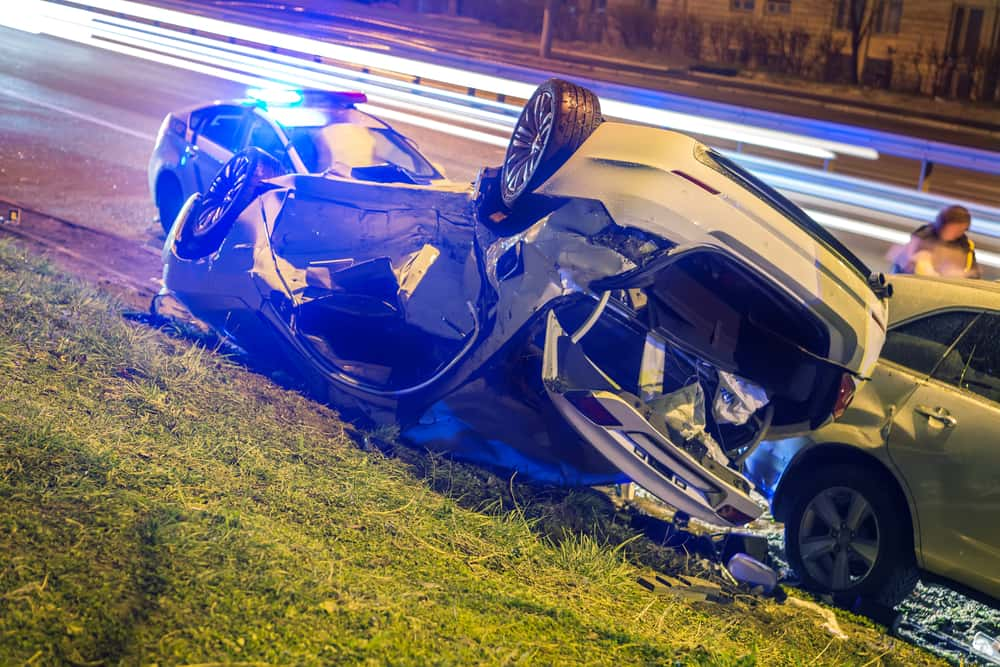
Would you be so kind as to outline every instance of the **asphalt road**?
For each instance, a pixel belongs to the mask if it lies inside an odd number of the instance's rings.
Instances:
[[[580,48],[581,44],[565,45],[555,41],[552,59],[538,58],[537,39],[462,17],[413,12],[387,4],[368,6],[350,0],[298,0],[293,3],[234,0],[152,0],[152,4],[281,30],[293,22],[297,33],[367,47],[376,45],[379,50],[415,59],[472,56],[486,72],[499,51],[504,54],[503,62],[570,75],[579,75],[698,98],[805,117],[812,117],[955,144],[1000,151],[1000,119],[985,120],[986,110],[981,110],[965,124],[955,123],[954,116],[926,109],[923,100],[909,109],[892,108],[887,101],[864,100],[842,96],[822,85],[808,85],[796,94],[785,88],[770,87],[741,78],[705,75],[655,62],[655,57],[625,59],[602,56]]]
[[[559,51],[553,60],[539,60],[533,45],[514,38],[498,38],[491,30],[472,21],[429,15],[415,15],[401,10],[382,7],[367,8],[353,3],[302,1],[292,4],[215,0],[211,3],[189,0],[156,0],[155,4],[194,13],[404,57],[490,73],[499,51],[504,53],[503,62],[568,76],[582,76],[729,104],[852,125],[953,144],[1000,151],[1000,136],[996,122],[986,123],[977,117],[964,126],[923,109],[890,109],[888,102],[873,106],[831,93],[818,96],[808,88],[798,96],[730,80],[726,77],[704,77],[632,63],[596,58],[589,54],[574,54],[573,50]],[[932,180],[933,192],[1000,207],[1000,176],[983,174],[938,165]],[[837,173],[912,188],[919,182],[920,162],[885,155],[876,161],[841,155],[835,163]],[[823,166],[820,160],[774,151],[756,151],[761,155],[816,168]],[[736,142],[714,141],[715,146],[733,149]]]
[[[0,196],[37,210],[156,246],[163,241],[148,194],[146,166],[156,131],[166,112],[208,100],[239,96],[245,91],[239,84],[54,38],[0,28]],[[472,180],[481,165],[500,163],[503,149],[423,128],[394,124],[411,137],[456,180]],[[883,258],[888,246],[884,241],[837,232],[851,248],[877,271],[888,268]],[[988,250],[1000,249],[1000,239],[979,238],[978,247]],[[890,225],[873,214],[864,221]]]

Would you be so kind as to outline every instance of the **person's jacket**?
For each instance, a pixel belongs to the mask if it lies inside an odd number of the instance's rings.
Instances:
[[[977,278],[981,277],[981,270],[976,260],[974,243],[965,235],[954,241],[944,241],[938,237],[932,225],[925,225],[914,231],[908,244],[900,249],[894,259],[893,272],[956,277]]]

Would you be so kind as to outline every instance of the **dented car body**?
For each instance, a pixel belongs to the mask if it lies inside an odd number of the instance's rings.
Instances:
[[[254,183],[252,197],[210,191],[187,201],[165,241],[164,291],[262,363],[298,371],[322,399],[375,423],[399,423],[405,439],[422,447],[558,484],[588,485],[633,480],[688,515],[721,525],[744,524],[762,513],[738,467],[763,436],[792,436],[818,427],[850,399],[854,379],[869,375],[884,341],[885,297],[862,264],[792,204],[716,152],[683,135],[654,128],[601,121],[591,93],[557,81],[545,84],[526,106],[502,169],[484,169],[473,188],[443,182],[421,185],[316,175],[285,175]],[[190,240],[203,220],[233,218],[210,244]],[[219,176],[222,190],[239,180],[235,173]]]

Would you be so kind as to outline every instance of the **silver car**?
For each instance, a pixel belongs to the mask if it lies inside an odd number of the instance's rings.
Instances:
[[[893,279],[894,293],[886,342],[871,380],[861,388],[843,418],[805,437],[763,443],[747,462],[749,476],[759,488],[771,494],[773,515],[784,523],[788,559],[808,587],[824,591],[869,596],[894,605],[911,591],[921,571],[965,586],[994,599],[1000,598],[1000,323],[1000,285],[986,282],[898,276]]]
[[[367,100],[363,93],[276,89],[249,91],[246,99],[218,102],[173,112],[166,116],[160,128],[148,168],[150,190],[164,230],[168,231],[185,201],[195,192],[204,192],[224,163],[241,150],[256,147],[273,157],[284,173],[330,173],[367,180],[426,184],[445,179],[441,170],[422,155],[413,142],[380,120],[356,108]]]

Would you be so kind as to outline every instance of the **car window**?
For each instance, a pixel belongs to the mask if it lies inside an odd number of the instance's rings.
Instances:
[[[962,338],[934,373],[935,378],[965,390],[973,392],[1000,404],[1000,315],[992,314],[983,314]]]
[[[882,358],[892,361],[924,375],[930,375],[957,338],[976,317],[977,313],[966,311],[952,311],[923,317],[892,328],[888,331],[882,353]]]
[[[193,115],[192,125],[198,137],[208,139],[223,148],[232,152],[238,151],[241,147],[242,131],[245,114],[244,110],[238,107],[226,106],[219,106],[197,112]]]
[[[263,119],[257,118],[253,121],[253,124],[247,140],[247,146],[260,148],[282,162],[286,161],[286,152],[284,144],[279,136],[272,126]]]
[[[378,161],[397,165],[413,175],[425,177],[430,177],[434,175],[433,170],[407,143],[398,136],[388,131],[382,130],[376,130],[372,132],[375,138],[375,156]]]
[[[390,129],[373,127],[355,123],[339,122],[320,127],[286,127],[292,142],[309,172],[322,172],[338,165],[349,167],[364,167],[388,163],[399,167],[408,173],[419,178],[436,178],[441,177],[434,167],[414,148],[403,138]]]

